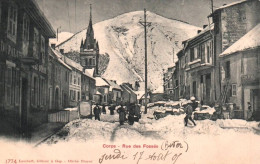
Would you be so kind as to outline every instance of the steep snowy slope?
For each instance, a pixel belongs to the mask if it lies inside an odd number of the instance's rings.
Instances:
[[[74,35],[73,33],[67,32],[60,32],[58,35],[58,41],[57,38],[54,38],[49,40],[50,44],[56,44],[57,45],[65,41]]]
[[[138,22],[143,20],[143,11],[137,11],[135,12],[127,13],[105,21],[100,22],[94,25],[95,38],[98,40],[101,54],[107,53],[109,55],[110,59],[107,69],[104,73],[102,77],[118,81],[118,83],[127,82],[133,83],[137,80],[143,81],[144,77],[144,27]],[[162,73],[164,69],[173,64],[173,60],[177,61],[176,53],[180,50],[182,41],[194,36],[200,28],[188,24],[180,21],[168,19],[153,13],[147,11],[147,21],[152,23],[147,29],[148,61],[148,77],[149,81],[148,88],[155,89],[162,85]],[[79,51],[81,40],[86,38],[86,28],[73,36],[58,47],[65,50],[65,52],[72,51]]]

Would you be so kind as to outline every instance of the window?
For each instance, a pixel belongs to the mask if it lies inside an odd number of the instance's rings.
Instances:
[[[89,59],[89,64],[91,67],[92,63],[92,59]]]
[[[210,47],[211,46],[207,45],[206,53],[205,57],[206,55],[206,63],[210,63]]]
[[[29,19],[27,15],[25,14],[24,13],[23,20],[23,40],[24,42],[28,42],[29,40]]]
[[[197,57],[200,58],[202,57],[205,58],[205,45],[203,43],[200,47],[200,55]]]
[[[16,70],[16,74],[15,85],[15,104],[18,105],[19,105],[20,99],[20,76],[18,70]]]
[[[85,59],[85,65],[88,66],[88,59]]]
[[[226,64],[226,72],[225,76],[228,80],[230,77],[230,61],[227,61]]]
[[[81,81],[79,76],[78,79],[78,85],[80,85],[80,81]]]
[[[194,59],[194,48],[191,48],[190,51],[190,61],[191,63]]]
[[[197,90],[196,81],[193,81],[193,86],[192,84],[193,88],[192,87],[193,90],[193,94],[196,98],[197,94]]]
[[[38,84],[37,79],[38,78],[34,77],[32,89],[32,104],[37,105],[37,99],[38,93],[37,95],[38,91]]]
[[[237,96],[237,85],[236,84],[232,84],[232,96]]]
[[[70,84],[72,84],[72,74],[70,74]]]
[[[78,93],[78,101],[80,101],[80,92],[76,92]]]
[[[0,22],[1,24],[1,19],[2,7],[2,2],[0,0]]]
[[[17,26],[17,7],[12,3],[10,3],[10,5],[8,9],[8,19],[7,34],[8,38],[12,40],[12,41],[16,43]]]
[[[10,67],[6,69],[6,86],[5,84],[6,88],[6,103],[9,105],[13,104],[12,103],[12,67],[11,69]]]
[[[108,101],[107,100],[106,96],[105,94],[103,98],[104,102]]]
[[[74,84],[77,84],[77,79],[75,74],[74,77]]]
[[[33,56],[38,59],[39,59],[39,47],[38,49],[39,45],[39,33],[37,29],[35,27],[34,29],[34,33],[33,48]]]
[[[45,39],[42,35],[41,38],[41,54],[40,52],[41,56],[41,59],[40,59],[42,62],[42,64],[45,64]]]

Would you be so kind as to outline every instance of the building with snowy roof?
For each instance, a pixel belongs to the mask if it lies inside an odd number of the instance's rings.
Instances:
[[[101,77],[95,77],[96,85],[96,90],[94,96],[94,102],[97,104],[107,104],[108,102],[108,98],[110,85]]]
[[[69,76],[72,70],[73,69],[62,60],[62,54],[58,51],[50,47],[49,49],[49,53],[48,72],[48,87],[49,95],[48,100],[49,100],[48,104],[48,108],[51,110],[61,110],[67,107],[69,107]]]
[[[258,29],[254,29],[260,22],[260,4],[259,0],[244,0],[222,6],[222,7],[216,9],[213,13],[208,16],[212,18],[214,25],[214,35],[216,59],[216,68],[219,68],[216,73],[216,76],[219,76],[219,82],[221,85],[221,93],[219,99],[219,103],[225,103],[230,102],[236,104],[236,107],[234,111],[234,118],[242,118],[246,119],[247,115],[247,109],[248,109],[246,100],[242,97],[245,96],[242,92],[249,92],[249,90],[244,90],[245,85],[241,77],[247,79],[249,75],[245,69],[248,69],[254,72],[256,65],[257,64],[253,64],[257,61],[256,55],[254,58],[253,52],[251,55],[235,55],[238,49],[239,53],[241,49],[255,45],[252,41],[248,41],[252,28],[254,33]],[[255,104],[258,106],[252,98],[251,98],[250,102]],[[254,95],[256,91],[252,91],[249,95]],[[239,40],[246,36],[248,37],[244,40]],[[251,57],[255,59],[255,61],[250,59]],[[251,64],[254,68],[250,68]],[[249,79],[244,81],[252,81]],[[248,95],[250,93],[244,93]]]
[[[64,60],[64,62],[72,68],[72,70],[70,74],[69,81],[69,95],[70,99],[69,103],[71,107],[73,107],[77,106],[78,102],[81,101],[81,83],[83,67],[80,64],[65,56],[63,56]]]
[[[122,88],[122,103],[124,104],[137,103],[137,96],[133,89],[129,83],[124,83],[119,86]]]
[[[121,102],[122,98],[121,94],[122,96],[122,89],[117,83],[115,80],[110,80],[104,79],[110,86],[109,90],[109,94],[108,101],[110,104],[115,104],[119,105]]]
[[[243,110],[244,118],[247,119],[248,117],[248,102],[250,102],[252,108],[255,112],[253,117],[260,119],[260,59],[260,23],[257,25],[245,35],[228,48],[222,53],[219,55],[222,59],[221,63],[222,69],[222,85],[224,86],[231,85],[227,88],[229,93],[228,92],[227,101],[229,103],[234,103]]]

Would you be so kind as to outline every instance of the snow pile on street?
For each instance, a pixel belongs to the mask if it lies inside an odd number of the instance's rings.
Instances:
[[[110,59],[107,69],[102,76],[107,79],[113,80],[117,80],[118,84],[125,82],[129,82],[133,84],[137,81],[143,81],[144,77],[144,27],[138,22],[143,19],[143,11],[135,11],[118,16],[114,18],[97,23],[93,26],[95,34],[94,35],[99,43],[100,53],[103,54],[108,54]],[[163,82],[162,77],[163,69],[167,69],[173,62],[178,60],[176,54],[182,47],[182,41],[194,36],[197,34],[197,30],[202,29],[177,20],[168,19],[148,11],[147,14],[147,21],[152,21],[151,25],[147,28],[148,62],[148,72],[153,72],[148,75],[148,88],[155,89],[161,88],[160,91],[162,91],[162,87]],[[59,45],[59,49],[64,49],[65,52],[74,51],[80,51],[80,44],[82,39],[85,40],[87,27],[73,36],[63,43]]]
[[[125,122],[125,125],[120,126],[118,121],[119,117],[115,111],[115,115],[101,114],[101,121],[86,119],[80,120],[76,120],[69,123],[60,131],[58,133],[47,140],[46,143],[51,144],[62,142],[66,142],[70,141],[79,142],[107,141],[114,141],[147,140],[145,139],[160,140],[169,139],[173,136],[180,138],[187,138],[195,136],[203,135],[212,136],[210,137],[219,136],[223,134],[233,135],[254,134],[254,128],[258,126],[258,122],[247,122],[243,120],[219,120],[215,121],[207,120],[196,121],[197,125],[194,128],[192,124],[188,124],[188,127],[184,127],[184,120],[185,114],[179,115],[169,115],[165,117],[158,120],[153,119],[153,114],[155,110],[159,109],[163,109],[166,107],[154,107],[149,109],[147,114],[142,116],[139,122],[135,122],[133,126],[129,125]]]
[[[78,109],[78,107],[73,107],[75,108],[66,108],[63,110],[72,111],[77,111]]]
[[[197,108],[198,110],[195,111],[194,113],[209,113],[210,115],[214,115],[212,114],[216,111],[215,108],[212,108],[206,105],[203,105],[202,108],[204,110],[199,110],[201,109]]]

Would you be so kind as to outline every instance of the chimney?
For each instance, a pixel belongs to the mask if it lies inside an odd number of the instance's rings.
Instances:
[[[198,30],[197,33],[199,34],[201,31],[202,30]]]
[[[51,48],[54,49],[55,49],[56,45],[57,44],[51,44]]]
[[[60,49],[60,53],[63,54],[64,54],[64,49]]]
[[[209,25],[203,25],[203,29],[204,29]]]

